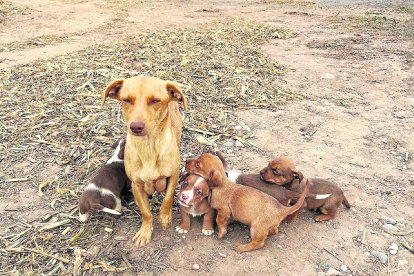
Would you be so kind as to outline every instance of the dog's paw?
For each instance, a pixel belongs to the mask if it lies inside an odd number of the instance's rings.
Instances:
[[[136,234],[133,238],[133,243],[134,241],[135,246],[140,247],[147,245],[151,240],[152,232],[153,230],[152,225],[142,225],[141,228]]]
[[[159,218],[159,222],[162,228],[165,230],[168,228],[172,221],[172,210],[170,210],[166,212],[160,212]]]
[[[218,237],[217,235],[218,239],[221,239],[226,235],[227,231],[228,230],[223,230],[225,231],[219,231],[218,233]]]
[[[84,214],[79,213],[79,221],[82,222],[87,222],[90,216],[91,215],[87,212]]]
[[[209,230],[207,229],[202,229],[202,234],[206,235],[207,236],[212,236],[210,235],[214,234],[214,230],[213,229]]]
[[[182,229],[180,226],[176,226],[176,231],[181,234],[184,234],[188,232],[188,230],[186,229]]]

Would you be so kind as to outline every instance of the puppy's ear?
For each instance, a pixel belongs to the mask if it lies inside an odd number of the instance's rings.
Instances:
[[[216,170],[214,170],[210,173],[210,177],[207,181],[208,186],[211,188],[217,187],[222,185],[223,178],[220,172]]]
[[[178,83],[170,81],[167,81],[166,88],[168,93],[172,100],[179,101],[177,102],[182,102],[184,110],[186,111],[188,109],[188,105],[187,100],[184,94],[183,93],[181,88]]]
[[[123,83],[124,83],[124,79],[119,79],[110,83],[105,89],[102,94],[102,106],[104,105],[107,98],[108,97],[118,100],[119,100],[119,92],[122,87]]]
[[[304,178],[303,174],[299,171],[293,171],[292,173],[295,178],[298,179],[299,179],[299,183],[302,182],[303,178]]]

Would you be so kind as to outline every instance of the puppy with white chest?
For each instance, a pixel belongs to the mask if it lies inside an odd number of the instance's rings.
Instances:
[[[90,179],[89,183],[85,188],[79,200],[79,219],[81,222],[85,222],[89,219],[91,211],[101,211],[115,215],[121,215],[121,210],[122,208],[120,196],[123,190],[130,189],[130,182],[126,174],[124,166],[124,160],[125,139],[121,139],[117,144],[114,155],[110,158],[104,166],[96,172],[94,176]]]
[[[178,201],[180,205],[181,221],[180,225],[175,228],[178,233],[187,233],[190,228],[191,224],[191,220],[190,216],[196,217],[204,215],[203,222],[202,233],[208,236],[214,233],[213,223],[215,218],[215,214],[214,210],[210,206],[208,201],[209,193],[209,188],[207,183],[205,179],[199,176],[190,174],[184,181],[181,185],[181,189],[178,195]]]

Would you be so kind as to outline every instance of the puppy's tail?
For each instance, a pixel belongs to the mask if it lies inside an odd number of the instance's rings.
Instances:
[[[349,209],[350,207],[351,209],[351,206],[348,201],[346,197],[344,196],[346,195],[343,195],[343,199],[342,203],[345,207]]]
[[[92,204],[91,207],[93,210],[97,210],[105,212],[110,214],[117,215],[121,215],[121,213],[115,210],[105,207],[102,205],[98,203],[94,203],[96,204]]]
[[[287,211],[285,215],[285,217],[294,213],[298,211],[302,206],[306,197],[308,194],[310,190],[310,186],[309,179],[306,179],[305,186],[305,187],[298,200],[294,205],[285,209]]]
[[[228,166],[227,162],[220,151],[214,148],[210,147],[210,153],[217,156],[221,161],[223,165],[225,171],[227,171],[228,168],[226,167]]]

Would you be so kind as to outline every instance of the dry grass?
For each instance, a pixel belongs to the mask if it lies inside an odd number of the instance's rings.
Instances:
[[[166,265],[161,261],[168,244],[155,244],[155,249],[146,255],[156,261],[148,263],[145,258],[136,258],[125,255],[115,238],[123,235],[131,227],[135,229],[140,217],[135,206],[129,198],[125,201],[131,210],[119,219],[98,215],[84,226],[77,221],[77,200],[88,176],[100,166],[110,155],[111,150],[108,146],[123,134],[122,115],[118,103],[110,101],[105,108],[100,108],[100,92],[111,79],[142,74],[151,75],[180,82],[189,98],[190,109],[185,115],[185,127],[182,150],[186,155],[197,152],[199,146],[194,133],[202,133],[212,140],[238,139],[245,142],[249,139],[248,133],[234,130],[235,121],[233,110],[240,108],[266,108],[273,109],[287,101],[298,97],[280,89],[277,78],[287,70],[260,52],[259,46],[275,38],[287,38],[293,34],[282,29],[240,20],[224,20],[210,25],[209,29],[147,32],[120,42],[97,45],[78,52],[1,71],[0,103],[0,165],[3,169],[0,175],[0,187],[14,193],[21,187],[39,188],[43,206],[27,206],[19,211],[35,211],[40,207],[50,210],[46,217],[39,218],[34,215],[31,221],[15,220],[13,212],[6,212],[0,221],[5,227],[0,233],[0,259],[2,270],[36,274],[45,273],[55,274],[85,271],[128,271],[164,269]],[[88,251],[92,246],[99,247],[99,254],[92,255]],[[159,198],[153,199],[153,208],[157,210]],[[98,237],[105,242],[101,245],[93,242]],[[113,229],[111,233],[105,232],[105,226]]]

